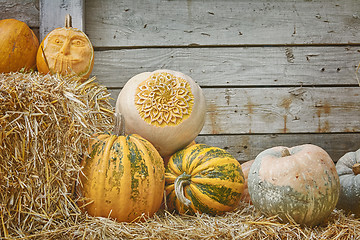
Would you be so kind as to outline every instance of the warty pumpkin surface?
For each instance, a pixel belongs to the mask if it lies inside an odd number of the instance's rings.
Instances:
[[[94,52],[92,44],[87,35],[82,31],[76,28],[73,28],[71,22],[71,15],[66,15],[65,26],[61,28],[57,28],[51,31],[42,41],[37,51],[36,60],[37,67],[39,72],[44,74],[51,73],[59,73],[63,75],[68,75],[75,74],[81,77],[84,81],[89,77],[92,71],[94,63]]]
[[[151,216],[159,209],[163,199],[165,179],[164,174],[164,165],[161,157],[151,143],[136,134],[122,136],[106,133],[95,135],[90,141],[89,146],[88,153],[80,163],[83,168],[80,178],[80,191],[85,200],[79,202],[80,206],[92,216],[110,217],[115,219],[120,222],[124,221],[129,222],[137,220],[143,215],[144,217]]]
[[[121,91],[117,99],[115,111],[122,114],[127,122],[126,127],[126,133],[135,133],[140,135],[152,143],[159,152],[162,157],[167,157],[191,143],[197,136],[202,129],[205,121],[205,99],[201,89],[193,79],[183,73],[171,70],[162,69],[151,72],[147,72],[141,73],[131,78],[125,85]]]
[[[30,70],[34,70],[36,66],[36,54],[39,46],[39,42],[36,36],[32,30],[28,27],[26,23],[15,19],[4,19],[0,21],[0,72],[3,73],[15,72],[23,69],[26,71]]]
[[[208,146],[204,144],[195,144],[177,152],[171,157],[165,171],[167,204],[169,211],[176,211],[180,213],[194,214],[195,212],[216,215],[234,210],[239,204],[241,195],[244,189],[244,177],[242,172],[240,163],[226,151],[220,148]]]
[[[338,200],[340,188],[339,180],[334,163],[326,151],[319,147],[311,144],[306,144],[289,148],[281,146],[275,147],[262,151],[256,158],[250,169],[248,180],[248,186],[251,199],[255,207],[267,216],[273,216],[278,215],[283,222],[293,221],[302,225],[313,226],[322,222],[332,211],[335,207]]]
[[[349,152],[340,158],[336,164],[336,169],[339,176],[340,182],[340,193],[339,200],[337,204],[337,208],[342,209],[348,212],[354,213],[358,218],[360,215],[360,149],[354,152]]]

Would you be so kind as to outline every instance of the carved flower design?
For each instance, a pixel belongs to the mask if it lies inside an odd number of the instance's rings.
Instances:
[[[146,80],[138,86],[137,93],[135,97],[135,105],[142,119],[151,124],[158,126],[166,126],[177,125],[187,118],[188,118],[192,110],[194,99],[189,83],[185,80],[181,78],[165,72],[160,73],[154,73]]]

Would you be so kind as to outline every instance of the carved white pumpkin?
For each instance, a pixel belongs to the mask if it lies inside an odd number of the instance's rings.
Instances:
[[[183,73],[170,70],[157,70],[153,72],[147,72],[141,73],[133,77],[125,84],[118,97],[115,111],[123,115],[127,124],[125,130],[127,134],[136,133],[143,137],[152,143],[159,152],[161,156],[166,157],[185,147],[193,141],[202,129],[205,119],[205,99],[201,89],[195,81]]]

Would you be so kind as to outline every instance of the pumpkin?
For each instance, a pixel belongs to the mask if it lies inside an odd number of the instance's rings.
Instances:
[[[88,78],[92,71],[94,63],[94,52],[92,44],[86,34],[77,28],[73,28],[71,22],[71,16],[67,14],[65,21],[65,27],[53,29],[43,40],[37,52],[36,61],[38,71],[44,74],[51,73],[59,73],[63,75],[69,75],[74,74],[80,77],[84,80]]]
[[[250,169],[248,180],[248,186],[251,199],[255,207],[267,216],[273,216],[278,215],[283,222],[294,222],[302,225],[313,226],[322,222],[332,211],[335,207],[338,200],[340,188],[339,180],[334,163],[326,151],[315,145],[307,144],[290,148],[279,146],[264,150],[256,157]]]
[[[0,72],[2,73],[15,72],[21,70],[26,70],[24,71],[33,70],[36,66],[36,53],[39,46],[39,42],[38,39],[32,30],[28,27],[26,23],[15,19],[4,19],[0,21]]]
[[[254,161],[255,160],[251,160],[246,162],[242,164],[241,165],[242,171],[244,175],[245,182],[244,183],[244,189],[243,193],[241,197],[241,201],[247,203],[252,204],[250,195],[248,189],[248,175],[251,167]]]
[[[197,136],[203,127],[205,119],[205,100],[201,88],[188,76],[182,73],[170,70],[157,70],[153,72],[147,72],[141,73],[131,78],[125,85],[121,91],[117,99],[115,111],[122,114],[128,124],[126,126],[126,134],[135,133],[140,135],[152,143],[163,157],[169,156],[191,143]]]
[[[360,170],[360,149],[354,152],[349,152],[340,158],[336,164],[336,169],[339,176],[340,182],[340,194],[338,203],[336,208],[343,209],[347,212],[354,213],[358,218],[360,215],[360,174],[359,176]]]
[[[167,157],[163,157],[164,165],[166,166],[167,165],[169,160],[171,156],[165,156]],[[187,147],[191,146],[196,144],[195,140],[191,142]]]
[[[151,143],[136,134],[126,135],[117,135],[123,131],[116,130],[116,134],[103,133],[95,135],[89,142],[89,148],[81,163],[82,168],[82,173],[80,176],[80,192],[84,199],[79,201],[79,205],[92,216],[109,217],[113,218],[120,222],[128,222],[141,220],[142,216],[151,216],[159,209],[163,199],[165,180],[164,175],[165,168],[161,157]]]
[[[166,168],[165,173],[165,186],[168,211],[175,211],[181,214],[185,213],[189,214],[200,213],[206,213],[212,215],[217,215],[233,210],[238,206],[244,187],[244,178],[240,164],[236,159],[223,149],[202,144],[195,144],[179,151],[172,155]]]

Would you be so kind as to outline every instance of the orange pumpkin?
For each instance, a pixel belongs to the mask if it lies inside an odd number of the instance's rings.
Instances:
[[[36,67],[36,53],[38,49],[39,45],[39,41],[34,33],[24,22],[14,19],[4,19],[0,21],[0,72],[5,73],[18,71],[24,69],[25,71],[33,69]]]
[[[165,168],[161,157],[152,144],[138,135],[134,134],[128,135],[123,135],[123,130],[116,130],[115,134],[103,133],[95,135],[90,141],[88,151],[81,163],[83,169],[80,178],[80,192],[85,199],[79,201],[79,206],[93,216],[110,217],[115,219],[119,222],[129,222],[138,220],[142,220],[142,216],[146,217],[151,216],[159,209],[163,199],[165,179]]]
[[[248,189],[248,177],[250,169],[254,161],[255,160],[251,160],[241,164],[241,166],[244,176],[245,180],[245,184],[244,182],[245,187],[243,193],[241,197],[241,201],[247,203],[252,204],[250,195]]]
[[[45,37],[37,51],[36,62],[38,71],[45,74],[49,73],[59,73],[63,75],[76,74],[85,80],[88,78],[92,71],[94,63],[94,52],[92,44],[86,34],[80,30],[72,27],[70,15],[66,15],[65,27],[57,28],[52,31]]]

